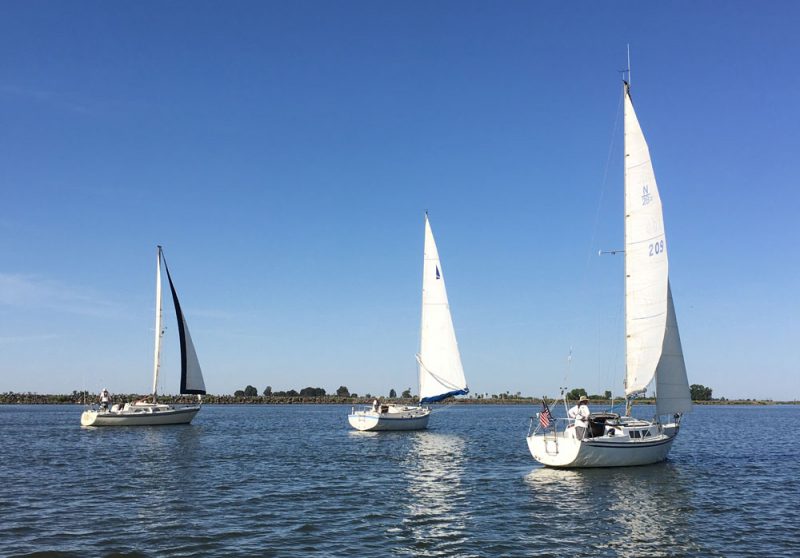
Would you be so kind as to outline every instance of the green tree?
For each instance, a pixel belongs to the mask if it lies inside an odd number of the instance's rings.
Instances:
[[[267,386],[264,391],[263,394],[265,397],[270,397],[272,394],[272,390],[271,386]]]
[[[397,397],[396,392],[394,389],[390,389],[389,395],[390,396],[388,397],[393,399]]]
[[[236,390],[234,394],[234,397],[240,398],[245,396],[245,392],[242,390]]]
[[[411,388],[408,388],[402,392],[401,397],[406,399],[410,399],[412,396],[411,392]]]
[[[340,397],[349,397],[350,395],[348,388],[345,386],[340,386],[336,391],[336,395]]]
[[[612,398],[612,393],[610,390],[606,390],[604,393],[604,398],[608,400],[611,400]]]
[[[691,400],[696,401],[708,401],[712,399],[712,389],[702,385],[698,384],[692,384],[690,387]]]
[[[304,397],[320,397],[326,395],[326,391],[322,388],[307,387],[300,390],[300,395]]]
[[[257,390],[254,386],[250,385],[247,385],[244,391],[244,396],[249,397],[254,397],[258,395],[258,391]]]
[[[588,396],[587,391],[583,388],[575,388],[569,392],[567,396],[569,400],[578,400],[582,396]]]

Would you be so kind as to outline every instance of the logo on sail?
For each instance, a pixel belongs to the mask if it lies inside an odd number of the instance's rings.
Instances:
[[[435,276],[438,281],[441,278],[439,268],[438,270],[438,266],[435,266],[435,270],[436,274]]]
[[[648,205],[652,200],[652,196],[649,192],[649,185],[645,184],[642,189],[642,205]]]

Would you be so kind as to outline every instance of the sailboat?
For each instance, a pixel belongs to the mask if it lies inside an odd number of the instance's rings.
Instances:
[[[206,392],[202,373],[196,353],[161,246],[157,246],[155,334],[153,380],[151,398],[121,405],[115,404],[110,407],[103,405],[99,408],[86,409],[81,416],[81,426],[123,426],[185,424],[190,423],[201,407],[201,398]],[[162,325],[162,293],[161,270],[162,263],[168,279],[177,321],[180,341],[181,367],[180,394],[197,394],[198,404],[178,405],[170,405],[157,402],[157,389],[160,364],[161,342],[164,331]]]
[[[625,337],[626,343],[625,414],[601,413],[590,415],[588,428],[581,438],[571,419],[550,420],[549,411],[541,413],[534,429],[527,437],[529,449],[535,459],[545,465],[555,467],[601,467],[643,465],[659,462],[666,458],[679,431],[682,414],[691,410],[690,392],[669,279],[669,269],[661,199],[655,178],[648,147],[632,104],[629,82],[623,81],[625,132],[624,164],[625,214]],[[630,417],[632,400],[654,384],[656,400],[655,415],[647,420]]]
[[[427,213],[425,217],[425,236],[424,245],[420,352],[416,355],[419,383],[419,405],[376,404],[357,410],[353,409],[348,417],[351,427],[364,431],[393,430],[419,430],[427,427],[431,409],[425,405],[441,401],[449,397],[469,393],[465,378],[450,311],[441,263]]]

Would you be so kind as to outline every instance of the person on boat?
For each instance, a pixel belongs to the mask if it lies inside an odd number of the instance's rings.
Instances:
[[[379,403],[377,399],[376,398],[373,402],[372,407],[373,412],[378,412],[380,408]]]
[[[590,412],[588,406],[588,397],[584,395],[580,397],[579,402],[568,411],[568,416],[574,420],[575,434],[578,439],[583,439],[588,425],[588,421],[590,416]]]
[[[100,393],[100,404],[101,406],[104,410],[108,409],[108,405],[110,401],[109,391],[105,388],[103,388]]]

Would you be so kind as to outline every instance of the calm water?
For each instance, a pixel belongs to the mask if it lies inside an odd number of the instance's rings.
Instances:
[[[432,415],[430,430],[413,433],[358,433],[347,429],[347,406],[325,406],[205,406],[191,426],[82,429],[79,425],[80,406],[0,406],[0,555],[24,555],[57,551],[64,555],[226,556],[568,556],[800,556],[800,465],[798,461],[800,407],[697,407],[687,419],[667,463],[638,468],[566,471],[543,469],[530,458],[525,441],[531,406],[453,406]]]

